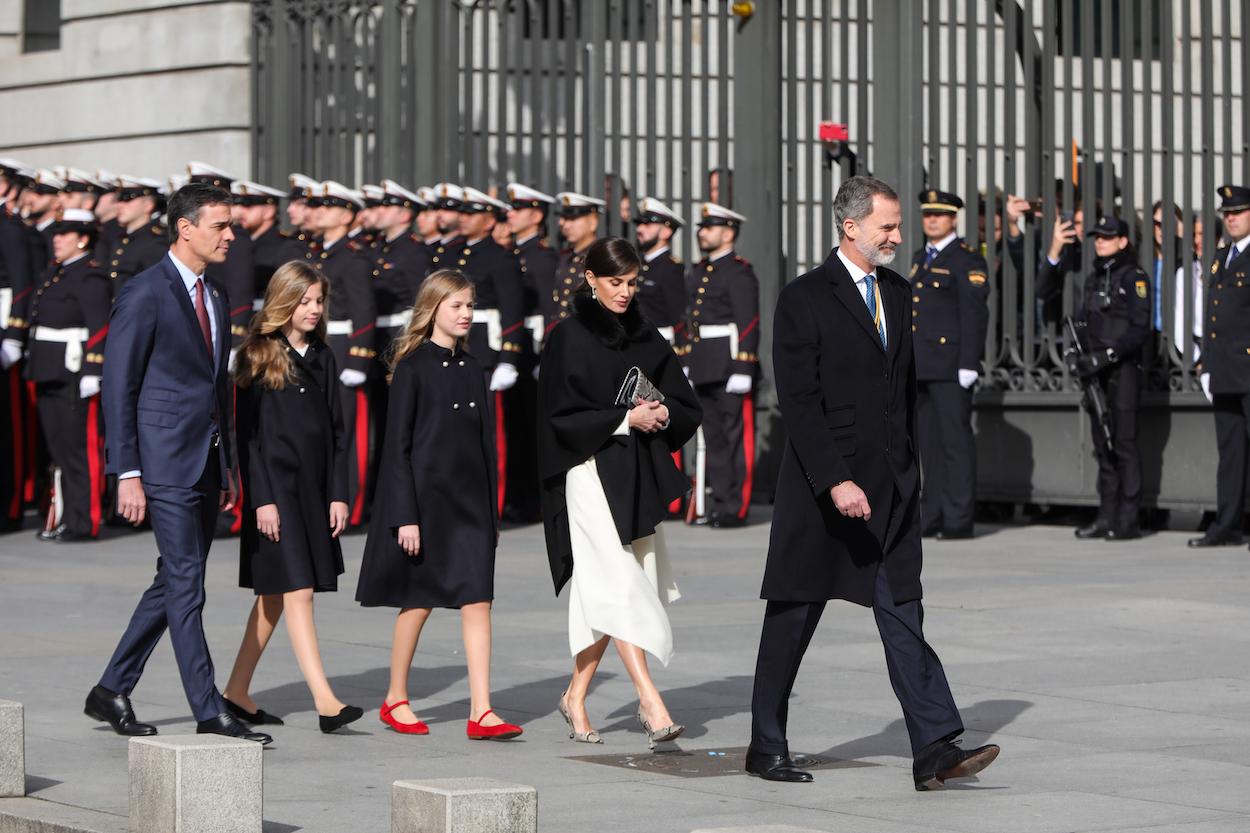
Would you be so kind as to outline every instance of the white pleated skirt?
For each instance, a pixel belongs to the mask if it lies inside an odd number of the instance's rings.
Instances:
[[[672,631],[665,607],[681,598],[673,578],[662,529],[624,546],[620,541],[593,457],[568,472],[566,480],[566,498],[574,566],[569,586],[569,642],[573,657],[606,635],[639,647],[667,666],[673,654]]]

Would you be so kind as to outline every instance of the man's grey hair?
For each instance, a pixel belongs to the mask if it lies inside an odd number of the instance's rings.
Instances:
[[[835,197],[833,205],[838,239],[842,239],[844,235],[844,222],[848,219],[859,222],[872,213],[874,197],[878,195],[893,201],[899,201],[898,195],[890,185],[878,179],[868,176],[853,176],[842,182]]]

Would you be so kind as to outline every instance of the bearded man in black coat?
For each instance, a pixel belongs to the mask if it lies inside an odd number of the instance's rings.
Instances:
[[[762,597],[768,601],[757,662],[752,708],[752,738],[746,761],[746,772],[771,781],[806,782],[813,778],[790,758],[786,734],[788,701],[802,658],[828,599],[842,599],[872,607],[883,643],[890,680],[903,710],[914,757],[913,773],[916,790],[938,789],[946,779],[976,774],[996,758],[997,745],[965,751],[953,743],[964,729],[940,662],[922,634],[919,479],[914,440],[916,388],[910,320],[911,294],[906,279],[887,268],[901,240],[901,211],[897,195],[886,183],[867,177],[852,177],[842,183],[833,205],[841,243],[819,267],[788,284],[779,297],[774,325],[774,363],[779,404],[788,438],[780,470]]]

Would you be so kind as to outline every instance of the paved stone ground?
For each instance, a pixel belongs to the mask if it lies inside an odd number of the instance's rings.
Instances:
[[[564,601],[552,597],[539,527],[505,531],[498,563],[493,704],[527,729],[523,739],[507,744],[471,743],[463,737],[468,695],[457,614],[433,616],[414,664],[411,692],[433,733],[425,738],[399,736],[377,722],[377,708],[386,686],[391,613],[360,609],[352,600],[363,537],[346,539],[348,569],[340,593],[318,596],[318,620],[326,662],[339,697],[370,709],[354,732],[324,737],[283,631],[276,638],[257,675],[256,700],[288,720],[265,755],[265,815],[268,831],[389,831],[389,784],[398,779],[479,775],[538,787],[541,833],[668,833],[751,824],[786,824],[829,832],[1162,830],[1207,833],[1250,830],[1250,553],[1241,548],[1196,554],[1184,548],[1185,533],[1160,533],[1136,544],[1080,543],[1063,527],[986,528],[977,541],[928,544],[925,578],[928,636],[942,656],[968,728],[966,744],[995,740],[1005,752],[982,778],[933,795],[913,792],[906,733],[885,673],[879,643],[869,611],[842,603],[829,607],[798,681],[790,720],[793,749],[872,765],[819,771],[814,785],[772,785],[740,774],[686,779],[644,767],[620,768],[572,759],[597,752],[647,757],[629,681],[615,656],[607,659],[589,704],[606,746],[573,746],[554,707],[569,672]],[[44,546],[26,532],[0,538],[0,696],[26,704],[28,788],[38,799],[126,814],[126,743],[81,715],[81,707],[154,564],[150,534],[119,535],[95,546]],[[768,526],[727,533],[672,525],[667,530],[684,599],[671,609],[679,655],[655,674],[674,715],[690,727],[680,744],[686,751],[746,745],[752,670],[762,604],[757,597]],[[228,672],[251,596],[235,586],[237,543],[218,540],[210,559],[207,629],[221,680]],[[193,731],[167,641],[156,652],[134,700],[139,715],[169,733]]]

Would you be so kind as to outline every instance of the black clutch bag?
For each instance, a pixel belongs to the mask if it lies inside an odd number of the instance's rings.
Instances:
[[[615,400],[616,407],[631,408],[641,402],[662,402],[666,399],[663,394],[637,366],[629,368]]]

